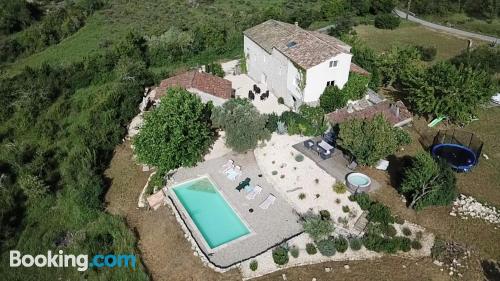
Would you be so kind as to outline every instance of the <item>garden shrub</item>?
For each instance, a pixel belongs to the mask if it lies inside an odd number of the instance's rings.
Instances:
[[[409,227],[403,227],[402,229],[402,233],[406,236],[410,236],[412,233]]]
[[[343,193],[347,192],[347,187],[344,183],[338,182],[333,186],[333,190],[338,194],[345,194]]]
[[[415,240],[414,240],[412,241],[411,242],[411,248],[416,250],[420,250],[422,247],[421,243],[419,241]]]
[[[378,15],[375,17],[374,26],[381,29],[394,29],[398,27],[399,27],[401,21],[400,18],[395,16],[391,14],[380,14],[382,15]]]
[[[362,243],[360,239],[356,238],[353,238],[349,240],[349,243],[350,247],[353,251],[357,251],[361,249],[362,245]]]
[[[265,126],[268,131],[272,133],[277,131],[278,127],[279,116],[275,113],[270,113],[272,114],[267,114],[267,121]]]
[[[206,72],[219,77],[223,78],[225,74],[223,69],[220,63],[212,63],[206,65]]]
[[[282,97],[278,97],[277,101],[279,105],[280,104],[284,104],[284,98]]]
[[[342,211],[345,213],[348,213],[350,210],[349,206],[345,205],[342,207]]]
[[[257,260],[252,260],[250,263],[249,267],[252,271],[256,271],[258,267],[258,263]]]
[[[320,210],[319,213],[322,220],[327,220],[327,221],[331,220],[331,215],[329,211],[327,210]]]
[[[288,254],[288,250],[286,247],[282,246],[277,246],[279,247],[274,248],[272,252],[273,259],[276,264],[279,265],[283,265],[287,263],[288,263],[289,259]]]
[[[333,225],[331,221],[322,219],[321,216],[312,214],[306,214],[304,220],[302,224],[303,226],[304,232],[309,234],[309,235],[314,241],[318,241],[326,238],[332,233],[333,229]]]
[[[339,236],[341,237],[335,238],[334,242],[336,251],[342,253],[343,253],[347,250],[349,245],[347,239],[343,238],[345,237]]]
[[[384,234],[390,237],[395,237],[397,235],[397,231],[395,227],[393,225],[389,224],[387,225],[385,225],[384,230]]]
[[[304,156],[301,154],[299,154],[295,156],[295,160],[298,162],[302,162],[304,160]]]
[[[394,222],[394,218],[392,217],[390,209],[386,206],[381,203],[377,202],[371,205],[369,209],[368,220],[374,222],[379,222],[383,224],[395,223]]]
[[[306,194],[304,193],[300,193],[298,196],[299,199],[302,200],[306,198]]]
[[[417,46],[416,49],[420,52],[422,60],[425,61],[429,62],[434,60],[436,56],[437,52],[437,48],[433,46],[428,47],[422,46]]]
[[[412,240],[406,237],[404,237],[398,236],[393,239],[394,243],[397,245],[398,249],[404,252],[407,252],[411,250],[411,246]]]
[[[317,250],[314,244],[312,243],[307,243],[306,246],[306,251],[309,255],[313,255],[317,253]]]
[[[298,258],[299,254],[299,250],[298,247],[294,246],[290,249],[290,253],[292,257],[297,258]]]
[[[394,217],[395,223],[400,224],[400,225],[405,223],[405,221],[401,216],[395,215]]]
[[[372,200],[370,199],[368,194],[364,193],[357,193],[359,194],[351,195],[353,198],[358,204],[362,210],[368,210],[370,207],[372,203]]]
[[[273,175],[277,175],[279,173],[275,170],[274,170],[270,173]]]
[[[317,248],[320,253],[324,256],[333,256],[336,252],[335,243],[333,239],[334,238],[329,237],[329,238],[322,240],[316,243]]]

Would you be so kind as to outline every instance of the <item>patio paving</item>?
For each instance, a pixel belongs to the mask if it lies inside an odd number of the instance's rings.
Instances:
[[[293,149],[294,148],[312,160],[321,168],[326,172],[338,180],[342,182],[346,182],[346,176],[354,171],[346,167],[350,164],[345,158],[342,153],[339,149],[335,149],[334,153],[333,153],[331,158],[327,159],[322,159],[319,154],[315,151],[304,146],[303,142],[293,145]],[[370,192],[380,188],[380,184],[372,178],[372,183],[370,187]],[[321,137],[311,138],[315,142],[321,140]]]
[[[251,233],[221,246],[213,250],[205,246],[204,239],[191,221],[188,214],[180,211],[180,215],[196,241],[199,247],[209,261],[217,267],[226,268],[239,262],[253,257],[301,233],[302,229],[298,216],[288,202],[281,197],[280,193],[275,190],[273,186],[266,181],[257,165],[254,154],[250,152],[245,154],[230,153],[218,158],[203,162],[192,168],[181,168],[173,175],[173,179],[167,183],[168,195],[178,210],[182,210],[179,202],[169,187],[188,180],[208,175],[216,185],[219,191],[249,228]],[[235,187],[247,177],[251,179],[251,186],[259,185],[264,189],[253,201],[245,198],[245,191],[238,192]],[[242,168],[242,174],[236,181],[231,181],[220,171],[229,158]],[[270,193],[276,196],[276,201],[266,210],[259,208],[259,204],[265,200]],[[248,212],[251,207],[254,211],[252,213]]]
[[[253,85],[256,84],[261,90],[261,94],[268,90],[264,84],[258,83],[253,80],[246,74],[234,75],[234,71],[230,68],[232,67],[234,68],[235,63],[232,61],[222,65],[226,73],[230,73],[224,77],[224,78],[232,82],[232,87],[236,91],[235,96],[243,98],[248,98],[248,92],[253,89]],[[255,98],[251,103],[262,113],[269,114],[274,112],[279,115],[283,112],[290,110],[287,106],[278,103],[277,97],[271,91],[268,98],[264,100],[260,100],[260,95],[255,94]]]

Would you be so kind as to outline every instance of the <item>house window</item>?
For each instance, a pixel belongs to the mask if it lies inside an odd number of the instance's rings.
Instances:
[[[328,81],[327,83],[327,87],[330,86],[331,86],[335,85],[335,81],[333,79],[332,81]]]
[[[335,61],[331,61],[329,62],[329,66],[330,68],[335,67],[337,67],[338,63],[338,62],[336,59]]]

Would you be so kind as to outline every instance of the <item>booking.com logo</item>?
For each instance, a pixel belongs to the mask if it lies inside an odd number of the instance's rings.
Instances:
[[[57,254],[51,252],[53,251],[48,251],[46,255],[42,255],[42,254],[34,256],[29,254],[22,255],[20,251],[14,250],[10,250],[10,267],[21,267],[19,266],[27,267],[76,267],[78,271],[85,271],[90,268],[108,268],[123,267],[135,269],[136,265],[136,257],[130,254],[128,255],[123,254],[121,255],[110,254],[104,255],[98,254],[93,256],[90,263],[88,255],[81,254],[81,255],[66,254],[60,249]]]

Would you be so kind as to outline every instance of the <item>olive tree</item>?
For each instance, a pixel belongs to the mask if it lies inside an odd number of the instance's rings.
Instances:
[[[204,104],[199,97],[185,90],[176,88],[168,90],[165,96],[161,98],[159,106],[145,116],[144,124],[137,135],[134,140],[135,151],[140,161],[147,164],[155,166],[161,171],[166,171],[177,168],[181,166],[192,166],[202,159],[203,155],[208,151],[214,140],[214,134],[212,129],[210,120],[211,104]]]
[[[220,107],[214,107],[211,118],[214,125],[216,127],[224,130],[226,134],[226,145],[238,152],[243,152],[255,148],[260,140],[268,139],[271,134],[266,127],[268,116],[259,113],[257,109],[247,99],[235,98],[226,102]]]
[[[379,160],[393,153],[402,145],[409,144],[411,139],[408,133],[402,129],[393,127],[382,115],[377,115],[371,120],[352,119],[340,124],[339,141],[340,145],[351,153],[359,164],[366,165],[373,165]]]

